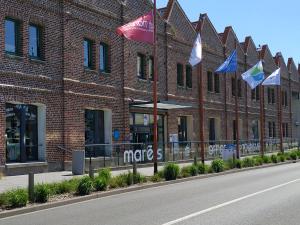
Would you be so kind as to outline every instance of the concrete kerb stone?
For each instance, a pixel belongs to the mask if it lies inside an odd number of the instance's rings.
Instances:
[[[90,195],[84,196],[75,197],[71,199],[43,204],[26,207],[18,209],[9,210],[0,212],[0,219],[38,211],[63,206],[95,199],[126,193],[158,187],[164,186],[181,183],[195,180],[208,178],[213,177],[220,176],[237,173],[265,168],[273,167],[283,165],[295,163],[300,161],[300,160],[295,160],[293,161],[282,162],[275,164],[268,164],[260,166],[238,169],[234,169],[226,171],[219,173],[205,174],[192,177],[184,178],[170,181],[166,181],[155,183],[141,185],[137,185],[121,189],[118,189],[105,192],[94,193]]]

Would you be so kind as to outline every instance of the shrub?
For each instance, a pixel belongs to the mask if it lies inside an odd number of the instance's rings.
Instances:
[[[86,177],[81,178],[78,185],[77,189],[77,193],[80,195],[86,195],[90,194],[90,193],[93,189],[93,183],[92,179],[88,176],[84,176]]]
[[[38,184],[40,185],[36,185],[34,191],[34,196],[35,202],[42,203],[44,203],[48,201],[49,200],[50,190],[49,186],[44,184]]]
[[[180,175],[183,177],[196,176],[198,174],[198,170],[197,166],[193,164],[193,165],[186,166],[181,168]]]
[[[160,182],[162,179],[158,173],[156,174],[154,174],[154,175],[150,177],[150,181],[156,183],[156,182]]]
[[[6,200],[7,207],[12,208],[23,207],[27,205],[28,199],[28,194],[26,190],[24,189],[17,189],[9,191],[5,194],[7,199]]]
[[[146,177],[139,173],[138,173],[134,175],[133,176],[133,180],[135,184],[139,183],[143,183],[147,182],[147,181]]]
[[[1,171],[0,174],[0,181],[4,176],[4,175]]]
[[[5,193],[1,193],[0,196],[0,209],[2,208],[6,208],[5,207],[7,204],[7,197]]]
[[[273,154],[272,156],[271,154],[271,161],[274,163],[278,163],[278,159],[277,155]]]
[[[253,158],[247,157],[243,159],[242,160],[242,167],[253,167],[254,166],[254,162]]]
[[[278,154],[279,161],[281,162],[285,162],[286,158],[284,154],[280,154],[279,156]]]
[[[285,152],[284,155],[286,159],[287,160],[291,160],[291,157],[289,152]]]
[[[241,169],[243,167],[242,162],[240,159],[236,159],[235,162],[235,164],[236,168]]]
[[[185,166],[181,168],[180,173],[181,177],[183,177],[183,178],[191,176],[190,171],[190,166]]]
[[[75,180],[74,178],[70,180],[66,180],[58,183],[48,184],[48,186],[50,190],[50,195],[61,194],[75,192],[77,188],[79,181],[78,179]]]
[[[300,157],[300,151],[298,150],[295,151],[298,157],[299,159]],[[1,177],[1,174],[0,176]],[[1,179],[2,178],[0,178],[0,179]]]
[[[128,173],[125,173],[120,176],[124,176],[123,179],[126,180],[126,185],[123,185],[119,187],[129,186],[133,184],[135,182],[133,174],[131,171],[128,171]]]
[[[132,184],[132,173],[125,173],[121,174],[117,176],[111,178],[109,182],[109,184],[110,188],[125,187]]]
[[[111,172],[109,168],[106,168],[99,170],[98,175],[100,177],[103,179],[105,179],[108,183],[109,181],[110,180],[112,176],[111,177]]]
[[[96,191],[103,191],[107,189],[108,184],[107,180],[101,177],[97,177],[96,179],[95,177],[94,184],[94,188],[95,186]]]
[[[164,170],[162,169],[157,172],[159,173],[157,173],[160,178],[164,178]]]
[[[230,159],[226,161],[225,164],[226,169],[234,169],[236,167],[236,163],[235,160],[231,159]]]
[[[204,169],[208,172],[206,173],[213,173],[214,172],[212,166],[210,165],[205,165],[206,169]]]
[[[263,165],[263,161],[262,157],[258,156],[254,156],[256,157],[253,157],[254,163],[255,166],[259,166]]]
[[[197,166],[193,164],[193,165],[190,166],[190,171],[189,171],[191,176],[197,176],[198,174],[198,170]]]
[[[270,157],[266,155],[265,154],[262,158],[264,163],[267,164],[271,163],[272,162]]]
[[[200,163],[198,164],[197,165],[198,173],[201,174],[205,174],[207,172],[207,168],[205,164],[201,163]]]
[[[118,186],[117,182],[117,178],[116,177],[112,177],[109,182],[109,187],[113,189],[113,188],[117,188]]]
[[[212,167],[213,172],[220,173],[218,172],[223,172],[225,167],[225,164],[223,160],[221,159],[216,159],[214,160],[213,160],[211,164],[211,169]]]
[[[293,150],[290,154],[291,161],[292,160],[297,160],[297,153],[294,151]]]
[[[173,163],[167,163],[164,167],[164,176],[167,181],[172,180],[176,180],[177,176],[178,178],[179,170],[179,166]]]

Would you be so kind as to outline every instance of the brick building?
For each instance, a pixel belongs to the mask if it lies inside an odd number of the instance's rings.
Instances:
[[[70,153],[61,149],[76,150],[84,149],[86,144],[129,142],[152,142],[152,104],[143,104],[152,102],[153,53],[151,45],[129,41],[118,36],[115,32],[116,28],[150,11],[152,7],[151,1],[147,0],[126,1],[122,0],[48,0],[42,1],[0,0],[0,94],[0,168],[8,173],[23,173],[25,167],[35,168],[39,171],[63,169],[65,164],[71,160]],[[206,14],[201,15],[199,21],[192,23],[176,0],[170,0],[165,8],[159,9],[158,22],[158,97],[161,104],[159,110],[159,144],[162,148],[168,141],[171,134],[177,135],[179,141],[199,141],[199,89],[203,88],[205,103],[205,140],[231,140],[235,138],[234,133],[234,94],[238,95],[240,118],[239,122],[240,138],[244,140],[258,139],[259,109],[259,98],[258,91],[251,91],[244,81],[238,79],[238,91],[234,87],[234,74],[218,75],[213,73],[237,45],[239,75],[258,61],[259,55],[251,36],[240,43],[231,27],[226,27],[223,33],[218,34]],[[299,128],[299,72],[292,58],[288,58],[287,65],[282,57],[273,57],[267,45],[263,45],[261,54],[267,76],[275,70],[278,60],[282,68],[283,118],[284,137],[299,138],[300,133]],[[266,110],[265,133],[266,137],[279,137],[277,115],[278,111],[277,88],[265,88],[265,106]],[[199,87],[199,71],[188,64],[189,55],[198,30],[200,29],[203,43],[203,86]],[[119,138],[113,137],[112,132],[121,133]]]

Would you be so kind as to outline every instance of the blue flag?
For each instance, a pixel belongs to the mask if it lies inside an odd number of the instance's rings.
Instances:
[[[219,73],[236,72],[237,70],[237,52],[235,49],[232,53],[226,60],[226,61],[214,72]]]

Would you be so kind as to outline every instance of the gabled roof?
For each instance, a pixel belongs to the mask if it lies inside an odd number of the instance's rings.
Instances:
[[[289,71],[291,72],[292,70],[292,66],[294,66],[296,68],[294,61],[292,57],[291,57],[289,58],[288,59],[287,66]]]
[[[247,36],[245,39],[245,41],[243,46],[244,48],[243,49],[245,53],[247,53],[250,45],[251,43],[255,46],[256,46],[251,36]]]
[[[203,29],[204,24],[207,23],[208,23],[210,27],[211,27],[216,36],[222,45],[223,45],[222,41],[221,41],[220,37],[211,21],[206,13],[202,14],[200,14],[199,19],[198,21],[192,22],[192,24],[195,28],[196,32],[202,31]]]
[[[177,0],[169,0],[169,1],[165,10],[164,10],[165,12],[163,18],[167,21],[168,21],[171,14],[173,8],[175,4],[177,5],[184,16],[189,23],[192,28],[194,29],[194,27],[191,22],[188,18],[186,14]]]
[[[224,45],[226,45],[230,31],[230,30],[234,31],[233,30],[231,26],[227,26],[227,28],[226,26],[224,32],[222,36],[222,41]]]
[[[230,34],[232,33],[234,40],[235,40],[237,49],[239,49],[242,55],[244,55],[244,50],[242,46],[241,47],[240,42],[237,37],[232,27],[231,26],[227,26],[224,31],[223,35],[222,36],[222,41],[224,46],[228,47],[228,42]],[[237,55],[241,56],[240,54]]]

